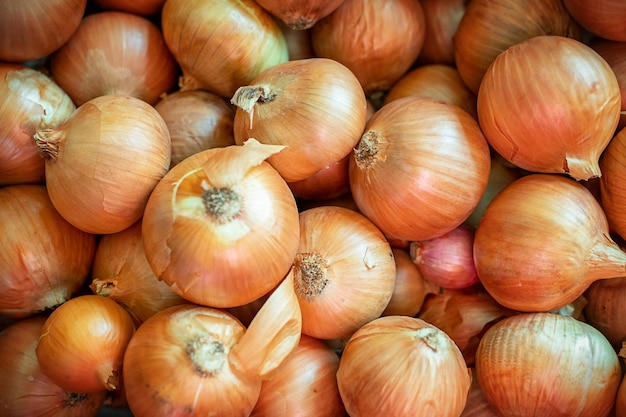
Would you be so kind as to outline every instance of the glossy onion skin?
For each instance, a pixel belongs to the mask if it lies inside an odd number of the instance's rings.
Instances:
[[[619,85],[614,72],[607,62],[590,47],[579,41],[561,36],[538,36],[513,46],[498,56],[485,74],[478,93],[478,119],[485,136],[493,148],[510,162],[527,171],[549,173],[566,173],[579,181],[602,176],[597,161],[614,134],[620,118],[621,100]]]
[[[476,374],[479,385],[492,408],[502,417],[548,416],[558,417],[607,416],[612,408],[621,378],[621,371],[617,355],[610,344],[597,329],[571,317],[550,313],[525,313],[503,319],[487,330],[480,342],[476,355]]]

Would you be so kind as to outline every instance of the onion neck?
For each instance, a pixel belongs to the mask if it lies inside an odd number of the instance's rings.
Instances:
[[[563,168],[566,173],[573,178],[579,181],[584,180],[588,180],[594,178],[600,177],[601,173],[599,165],[597,161],[592,160],[573,158],[566,158],[564,161],[564,166]]]
[[[363,134],[354,152],[355,156],[355,161],[358,167],[363,170],[369,169],[380,157],[380,147],[379,134],[375,131],[369,130]]]
[[[587,274],[591,282],[601,279],[617,278],[626,276],[626,253],[617,244],[607,237],[607,240],[601,241],[592,247],[587,262]]]
[[[256,85],[252,86],[244,86],[237,89],[230,102],[249,114],[249,128],[252,128],[253,124],[253,118],[254,108],[257,103],[262,104],[270,102],[274,100],[276,96],[276,92],[266,85]]]
[[[34,135],[34,140],[42,157],[47,160],[54,160],[58,158],[60,143],[62,142],[63,134],[62,130],[48,129],[40,129]]]
[[[320,295],[328,283],[327,271],[328,267],[328,263],[326,259],[319,254],[311,253],[297,254],[294,264],[294,269],[295,279],[294,283],[296,293],[312,298]]]

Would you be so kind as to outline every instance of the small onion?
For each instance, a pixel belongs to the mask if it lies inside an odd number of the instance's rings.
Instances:
[[[58,306],[69,299],[79,291],[89,274],[96,248],[96,236],[79,230],[66,221],[55,209],[44,186],[23,184],[0,187],[0,266],[0,314],[20,318]]]
[[[263,381],[259,397],[250,417],[343,417],[347,415],[338,391],[336,375],[339,365],[339,357],[330,347],[321,341],[309,336],[302,335],[298,345],[276,370],[269,379]]]
[[[626,41],[626,29],[623,22],[626,18],[626,4],[621,0],[596,0],[593,4],[583,0],[563,0],[564,5],[571,15],[580,25],[593,34],[603,38],[618,41]]]
[[[337,375],[338,387],[346,409],[351,417],[399,417],[421,415],[448,417],[456,417],[460,415],[466,403],[471,381],[471,371],[467,368],[460,351],[453,341],[442,331],[420,319],[404,316],[387,316],[375,320],[361,327],[349,340],[342,354]]]
[[[499,417],[545,416],[564,417],[608,416],[614,403],[621,377],[620,365],[616,354],[612,347],[600,332],[591,326],[574,318],[550,313],[525,313],[503,319],[487,330],[481,340],[476,355],[476,377],[485,397]]]
[[[303,180],[347,156],[355,145],[363,131],[367,115],[367,102],[364,92],[355,76],[348,68],[336,61],[325,58],[312,58],[285,62],[268,69],[260,74],[248,85],[239,88],[231,100],[237,107],[234,124],[235,143],[241,144],[250,138],[255,138],[262,143],[287,146],[284,150],[268,158],[268,162],[276,169],[287,182]]]
[[[300,212],[300,242],[294,263],[295,289],[302,313],[302,333],[325,340],[348,337],[364,324],[380,316],[390,301],[395,284],[396,270],[391,247],[380,230],[364,216],[352,210],[335,206],[321,206]]]
[[[152,104],[156,103],[160,96],[173,88],[176,82],[177,72],[177,64],[165,43],[161,32],[157,26],[146,18],[129,12],[106,11],[87,15],[69,40],[52,55],[50,62],[50,74],[55,80],[68,94],[77,106],[99,96],[116,94],[133,96]]]
[[[33,140],[33,136],[37,130],[47,128],[54,128],[63,123],[75,111],[75,106],[70,97],[48,76],[37,70],[17,64],[0,63],[0,185],[27,183],[43,183],[45,178],[44,169],[44,162],[38,153],[38,149]]]
[[[131,315],[112,299],[95,295],[80,295],[65,302],[50,314],[41,330],[41,335],[36,348],[36,354],[43,373],[61,387],[69,391],[80,393],[92,393],[105,390],[118,390],[124,352],[135,330]]]
[[[626,341],[626,321],[622,319],[626,314],[626,277],[619,277],[617,278],[602,280],[592,283],[583,295],[587,301],[583,309],[584,313],[585,321],[601,332],[614,347],[620,347],[623,341]]]
[[[438,64],[453,66],[455,65],[455,56],[454,39],[460,22],[465,12],[466,4],[470,2],[466,0],[420,0],[427,24],[423,46],[418,57],[418,61],[421,65]]]
[[[105,10],[114,10],[132,13],[144,16],[155,16],[160,12],[166,0],[93,0],[94,4]]]
[[[147,204],[142,221],[142,234],[146,256],[156,276],[170,285],[174,291],[189,301],[208,306],[224,308],[239,306],[256,300],[274,288],[288,273],[297,250],[299,237],[298,210],[294,197],[283,178],[264,160],[270,155],[283,149],[279,146],[261,144],[252,138],[242,146],[235,145],[203,151],[189,157],[171,169],[154,189]]]
[[[168,307],[186,302],[187,301],[172,291],[166,283],[157,279],[149,264],[145,255],[142,237],[141,220],[123,231],[102,236],[99,240],[92,266],[90,288],[94,294],[107,297],[115,301],[127,310],[137,326],[154,314]]]
[[[626,276],[626,253],[610,238],[606,217],[601,207],[590,191],[581,184],[568,177],[555,174],[530,174],[517,179],[506,187],[494,198],[486,209],[475,233],[474,242],[474,261],[480,281],[491,295],[504,306],[516,310],[530,312],[554,310],[573,302],[596,280]]]
[[[204,150],[219,147],[235,145],[233,130],[235,108],[223,98],[207,91],[198,89],[196,90],[176,91],[170,94],[165,95],[155,104],[155,108],[167,124],[170,135],[172,151],[171,158],[171,166],[176,165],[187,157]]]
[[[168,47],[174,56],[182,71],[181,88],[186,89],[202,88],[226,98],[231,98],[238,87],[249,84],[260,72],[266,69],[289,59],[287,45],[283,35],[274,18],[254,0],[167,0],[164,5],[161,15],[161,24],[164,38]]]
[[[471,0],[467,5],[454,37],[455,53],[455,63],[460,75],[470,90],[477,94],[483,77],[488,68],[495,58],[511,46],[536,36],[553,35],[581,39],[583,34],[581,29],[564,6],[562,0],[528,0],[521,2],[517,0]],[[532,79],[535,71],[540,69],[544,64],[540,64],[522,72],[527,79]],[[574,69],[575,63],[569,66]],[[520,101],[515,99],[516,104]],[[511,100],[511,95],[507,96]]]
[[[611,231],[617,233],[623,240],[626,236],[626,192],[626,129],[623,128],[614,136],[601,156],[600,161],[600,168],[603,174],[600,178],[600,201],[609,223],[609,227]]]
[[[40,315],[18,321],[0,332],[0,369],[2,369],[2,378],[0,378],[0,405],[3,415],[14,417],[95,417],[105,401],[106,391],[102,390],[92,394],[76,393],[64,390],[43,374],[35,352],[43,326],[47,317]]]
[[[63,45],[72,35],[78,27],[86,10],[87,0],[52,0],[12,1],[3,1],[0,10],[0,61],[21,62],[29,61],[48,56]]]
[[[54,206],[64,218],[81,230],[98,234],[116,233],[129,227],[142,216],[150,193],[169,168],[171,151],[170,138],[167,126],[157,111],[144,101],[130,96],[106,95],[92,99],[81,106],[58,128],[37,130],[35,140],[45,161],[45,176],[47,188]]]
[[[381,229],[388,238],[412,241],[427,240],[448,232],[463,223],[476,207],[488,183],[490,167],[490,154],[488,145],[475,119],[459,107],[427,97],[411,96],[394,100],[380,108],[369,121],[350,161],[349,181],[352,195],[360,211]]]
[[[326,17],[317,22],[311,29],[311,39],[314,51],[317,56],[333,59],[345,65],[354,73],[368,96],[372,94],[387,90],[413,65],[421,50],[424,40],[426,28],[426,21],[420,1],[408,0],[344,0],[339,7]]]
[[[501,155],[516,166],[532,172],[553,173],[566,173],[579,181],[601,176],[598,160],[614,134],[620,118],[621,100],[619,85],[615,74],[607,62],[590,47],[580,41],[560,36],[536,36],[511,47],[497,57],[484,75],[478,94],[478,117],[480,125],[490,145]]]
[[[255,1],[274,16],[281,20],[285,25],[293,30],[305,30],[310,28],[321,19],[327,16],[340,6],[344,0],[317,0],[313,1],[291,0],[257,0]]]

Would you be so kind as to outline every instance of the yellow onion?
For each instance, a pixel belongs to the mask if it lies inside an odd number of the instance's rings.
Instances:
[[[3,415],[14,417],[95,417],[104,403],[106,394],[105,390],[90,394],[69,392],[61,388],[43,373],[39,364],[35,351],[42,329],[47,317],[43,315],[39,315],[17,321],[0,332],[0,367],[3,376],[0,380],[0,405]]]
[[[69,391],[80,393],[92,393],[105,390],[118,390],[124,352],[135,330],[131,315],[112,299],[95,295],[80,295],[67,301],[55,309],[46,320],[41,330],[41,335],[35,351],[43,373],[61,387]]]
[[[469,1],[463,0],[420,0],[426,22],[427,22],[423,46],[418,57],[418,61],[419,65],[438,64],[453,66],[455,65],[455,54],[454,41],[457,29],[461,19],[464,15],[466,6]]]
[[[110,298],[125,308],[134,320],[135,324],[139,325],[149,317],[168,307],[187,302],[177,294],[164,282],[157,279],[148,262],[144,250],[142,235],[142,223],[139,221],[123,231],[102,236],[98,242],[92,267],[89,287],[94,294]]]
[[[74,102],[78,106],[98,96],[115,94],[133,96],[154,105],[162,94],[168,92],[175,86],[178,68],[175,60],[166,45],[159,27],[147,18],[130,12],[114,11],[105,11],[87,15],[69,40],[52,55],[50,62],[50,71],[53,78],[68,94]]]
[[[591,284],[584,294],[586,300],[586,304],[583,308],[585,321],[601,332],[614,347],[619,347],[626,338],[626,322],[622,319],[626,313],[626,305],[624,298],[626,291],[626,277],[615,278],[597,281]]]
[[[257,0],[257,3],[277,18],[281,20],[285,25],[293,30],[305,30],[310,28],[321,19],[327,16],[340,6],[344,0],[317,0],[313,1],[291,0]]]
[[[38,153],[38,149],[33,140],[33,136],[37,130],[47,128],[55,128],[66,120],[75,109],[75,105],[65,91],[48,76],[40,71],[21,65],[16,64],[0,63],[0,185],[27,183],[43,183],[45,178],[44,169],[44,162]]]
[[[621,100],[619,85],[614,72],[607,62],[589,46],[577,40],[560,36],[538,36],[512,46],[496,58],[485,74],[478,93],[478,117],[480,125],[489,143],[496,151],[510,162],[528,171],[548,173],[566,173],[579,181],[601,176],[598,159],[614,134],[620,118]]]
[[[150,193],[169,168],[171,151],[170,138],[167,126],[157,111],[145,101],[130,96],[106,95],[94,98],[83,104],[58,128],[37,130],[35,140],[45,161],[45,173],[46,185],[52,202],[61,215],[76,227],[89,233],[104,234],[119,232],[135,223],[142,215]]]
[[[350,189],[349,182],[349,160],[350,156],[349,154],[338,161],[326,167],[321,169],[305,179],[288,183],[289,187],[297,198],[307,200],[315,200],[319,201],[333,199],[349,193]]]
[[[89,274],[96,248],[96,236],[79,230],[66,221],[54,208],[44,185],[25,184],[0,187],[0,266],[0,314],[20,318],[53,308],[63,303],[79,291]]]
[[[294,350],[277,368],[270,378],[263,381],[258,399],[250,417],[257,417],[271,416],[276,417],[343,417],[347,415],[337,387],[336,373],[339,366],[339,357],[330,347],[321,341],[309,336],[301,335],[299,343]]]
[[[250,84],[239,88],[230,101],[237,106],[234,123],[234,136],[237,144],[241,144],[251,137],[262,143],[287,146],[284,150],[268,158],[268,162],[276,169],[287,182],[302,180],[337,162],[349,154],[363,132],[367,114],[367,102],[364,92],[355,76],[348,68],[336,61],[324,57],[290,61],[271,67],[260,74]]]
[[[460,417],[498,417],[498,416],[488,402],[485,397],[475,375],[475,368],[471,368],[472,372],[472,380],[466,404]]]
[[[351,156],[349,178],[352,195],[360,211],[382,230],[388,238],[411,241],[427,240],[446,233],[463,223],[476,207],[488,183],[490,167],[490,154],[488,145],[475,119],[459,107],[427,97],[411,96],[391,101],[376,112],[366,125],[365,131]]]
[[[0,10],[0,61],[19,62],[24,62],[46,57],[60,47],[68,40],[78,27],[86,10],[87,0],[36,0],[4,3]]]
[[[588,45],[604,59],[611,67],[616,76],[620,88],[621,100],[621,108],[620,121],[617,130],[620,130],[626,126],[626,41],[613,41],[597,37],[593,37],[589,42]]]
[[[164,3],[161,15],[161,25],[165,42],[182,70],[181,88],[186,89],[201,88],[230,99],[238,87],[249,84],[260,72],[266,69],[289,59],[287,45],[281,30],[271,15],[253,0],[169,0]]]
[[[287,45],[289,60],[294,60],[314,57],[315,55],[312,48],[311,39],[311,29],[305,29],[299,30],[290,28],[281,20],[277,18],[274,18],[278,25],[282,33]]]
[[[476,230],[474,240],[474,261],[480,281],[491,295],[503,306],[516,310],[530,312],[554,310],[573,302],[596,280],[626,276],[626,255],[610,236],[606,217],[601,207],[590,191],[581,184],[568,177],[555,174],[530,174],[516,180],[500,191],[487,207]]]
[[[93,0],[94,4],[105,10],[114,10],[128,12],[146,16],[153,16],[158,14],[161,10],[166,0]]]
[[[626,29],[623,23],[626,18],[626,4],[620,0],[601,0],[597,1],[592,4],[583,0],[563,0],[564,5],[571,15],[580,25],[593,34],[603,38],[618,41],[626,41]]]
[[[146,256],[156,276],[170,285],[174,291],[189,301],[204,305],[225,308],[243,305],[258,299],[276,286],[288,273],[297,250],[299,237],[298,210],[294,197],[283,178],[265,160],[269,155],[281,151],[283,146],[265,145],[251,139],[241,146],[235,145],[203,151],[189,157],[171,169],[154,189],[147,204],[142,221],[142,235]]]
[[[429,97],[457,105],[467,112],[475,118],[477,117],[477,99],[475,94],[471,92],[460,77],[456,68],[452,66],[443,64],[431,64],[429,65],[422,65],[407,72],[393,85],[385,96],[383,104],[386,104],[395,99],[408,96],[422,96]]]
[[[625,214],[626,202],[626,168],[624,165],[626,162],[626,131],[623,127],[612,139],[605,150],[600,159],[600,168],[603,174],[600,178],[599,182],[600,188],[600,201],[609,223],[609,227],[611,231],[618,234],[622,239],[626,237],[626,218]]]
[[[235,317],[223,310],[194,304],[185,304],[168,308],[147,319],[138,329],[129,344],[124,357],[124,382],[130,409],[135,417],[168,417],[176,415],[185,415],[235,417],[250,415],[259,396],[263,380],[270,378],[298,345],[301,332],[301,317],[291,278],[286,278],[275,290],[246,329]]]
[[[413,64],[419,55],[424,42],[426,22],[421,2],[412,0],[344,0],[339,7],[326,17],[318,21],[311,29],[311,39],[314,51],[317,56],[333,59],[345,65],[354,73],[368,96],[388,90]]]
[[[590,416],[607,416],[613,406],[621,377],[620,365],[616,354],[609,342],[596,328],[570,317],[549,313],[525,313],[503,319],[487,330],[481,340],[476,355],[476,377],[485,397],[498,416],[504,417],[545,416],[561,417]]]
[[[167,124],[171,140],[171,166],[175,165],[187,157],[204,150],[216,147],[221,147],[235,144],[233,130],[235,108],[222,97],[204,90],[198,89],[194,90],[178,91],[165,95],[155,104],[155,108]]]
[[[442,331],[420,319],[406,316],[385,316],[377,319],[363,326],[349,339],[342,354],[337,375],[339,391],[347,411],[351,417],[406,417],[420,415],[455,417],[460,415],[466,403],[471,381],[471,371],[467,368],[460,351],[453,341]]]
[[[536,36],[551,35],[582,39],[582,30],[564,6],[562,0],[529,0],[522,2],[515,0],[470,0],[460,21],[454,38],[455,54],[455,63],[460,75],[470,90],[477,94],[483,77],[489,66],[499,54],[516,44]],[[541,69],[542,63],[530,69],[519,72],[531,80],[535,71]],[[517,104],[519,100],[506,96]]]
[[[348,337],[364,324],[380,316],[388,304],[393,293],[396,275],[396,269],[391,248],[385,237],[376,226],[361,214],[346,208],[335,206],[320,206],[300,212],[300,242],[294,263],[295,290],[302,313],[302,333],[321,339],[332,339]]]

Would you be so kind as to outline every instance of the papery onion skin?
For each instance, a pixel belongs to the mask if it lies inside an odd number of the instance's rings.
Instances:
[[[465,12],[466,4],[470,2],[466,0],[420,0],[427,24],[423,46],[418,57],[418,61],[419,65],[440,64],[455,66],[455,56],[454,39],[459,24],[462,17]]]
[[[326,58],[312,58],[285,62],[268,69],[260,74],[249,85],[239,88],[231,100],[237,107],[234,124],[235,143],[241,144],[250,138],[255,138],[262,143],[287,146],[284,150],[268,158],[268,162],[276,169],[287,182],[304,180],[319,171],[349,155],[363,131],[367,115],[367,101],[363,90],[356,77],[347,67],[336,61]]]
[[[229,99],[235,92],[238,87],[249,84],[259,73],[266,69],[289,59],[287,44],[281,31],[272,16],[253,0],[221,0],[208,2],[204,0],[167,0],[161,14],[161,24],[164,38],[182,71],[181,89],[202,88]]]
[[[442,331],[420,319],[404,316],[387,316],[375,320],[363,326],[351,337],[342,353],[337,377],[339,390],[348,414],[353,417],[412,416],[416,415],[459,416],[465,405],[471,382],[471,372],[466,366],[462,356],[454,342]]]
[[[501,320],[485,332],[476,353],[476,378],[487,400],[499,416],[561,416],[565,417],[586,416],[607,416],[612,408],[621,378],[621,372],[618,358],[610,344],[598,330],[587,324],[570,317],[549,313],[525,313]]]
[[[516,166],[532,172],[553,173],[566,173],[579,181],[601,176],[598,160],[614,134],[620,118],[621,100],[619,85],[615,74],[607,62],[590,47],[579,41],[561,36],[538,36],[512,46],[496,58],[483,77],[478,95],[478,117],[480,125],[490,145],[501,155]]]
[[[455,63],[460,75],[470,90],[477,94],[484,74],[497,56],[511,46],[536,36],[553,35],[568,37],[581,40],[583,36],[582,30],[564,7],[562,0],[533,0],[522,2],[515,0],[473,0],[468,3],[457,29],[454,40],[455,48]],[[523,73],[532,77],[533,71],[539,68],[534,68],[529,72]]]
[[[594,2],[593,5],[583,0],[563,0],[564,5],[571,15],[580,25],[593,34],[603,38],[618,41],[626,41],[626,29],[623,24],[626,17],[626,4],[619,0],[602,0]]]
[[[113,94],[134,96],[150,104],[155,104],[163,93],[169,92],[176,84],[178,67],[175,60],[166,45],[159,27],[147,18],[129,12],[113,11],[105,11],[86,15],[71,38],[51,56],[50,63],[51,76],[68,94],[77,106],[99,96]]]
[[[176,91],[163,97],[155,104],[155,108],[163,118],[168,127],[170,134],[172,151],[171,160],[171,168],[185,158],[203,150],[235,144],[233,129],[235,108],[222,97],[204,90],[196,90]]]
[[[285,25],[293,30],[305,30],[310,28],[321,19],[327,16],[340,6],[344,0],[317,0],[313,1],[291,0],[256,0],[260,5],[274,16],[280,19]]]
[[[65,91],[53,80],[47,75],[37,70],[18,64],[0,63],[0,117],[0,185],[31,183],[43,183],[45,178],[44,167],[44,162],[38,153],[38,149],[33,140],[33,136],[38,129],[49,128],[54,128],[63,123],[72,113],[76,107]]]
[[[604,212],[595,198],[583,185],[565,176],[554,174],[530,174],[517,179],[502,190],[489,204],[476,230],[474,241],[474,261],[480,281],[490,294],[502,305],[515,310],[528,312],[549,311],[563,307],[578,298],[595,280],[626,276],[626,255],[610,237]]]
[[[392,247],[392,251],[396,268],[396,276],[393,294],[387,306],[382,314],[383,316],[396,315],[416,316],[422,307],[428,295],[437,291],[436,286],[432,285],[424,280],[422,275],[407,250]]]
[[[105,401],[106,390],[91,394],[77,394],[64,390],[42,373],[35,352],[43,325],[47,317],[43,314],[19,320],[0,332],[0,365],[3,376],[0,380],[0,407],[4,415],[15,417],[95,417]]]
[[[87,0],[22,1],[18,2],[8,0],[3,2],[0,12],[0,61],[17,62],[24,62],[48,56],[60,47],[68,40],[78,27],[86,10]]]
[[[261,387],[261,380],[251,379],[233,369],[228,358],[230,351],[240,339],[246,329],[234,317],[224,311],[192,304],[186,304],[169,308],[156,314],[144,322],[139,328],[128,345],[124,359],[123,375],[130,409],[135,417],[167,417],[187,414],[202,416],[214,415],[227,416],[247,416],[257,400]]]
[[[356,76],[368,96],[385,91],[411,67],[419,55],[425,38],[426,22],[423,10],[419,1],[407,0],[344,0],[340,6],[329,15],[316,23],[312,28],[311,38],[314,52],[318,56],[333,59],[347,66]]]
[[[626,160],[626,131],[623,127],[612,139],[601,156],[600,161],[600,168],[603,174],[599,181],[600,189],[600,201],[603,209],[608,221],[610,230],[619,235],[623,240],[626,236],[626,216],[624,215],[626,206],[626,170],[624,165]]]
[[[95,295],[80,295],[65,302],[49,315],[41,330],[41,336],[36,348],[36,354],[43,373],[61,387],[69,391],[80,393],[92,393],[105,390],[115,391],[119,386],[119,380],[125,350],[135,330],[134,322],[128,312],[111,299]]]
[[[170,167],[171,147],[169,132],[166,124],[155,108],[142,100],[129,96],[103,95],[82,104],[60,127],[36,131],[35,140],[46,163],[46,184],[52,202],[61,215],[76,227],[89,233],[100,234],[116,233],[129,227],[141,217],[151,192]]]
[[[79,291],[89,274],[97,243],[96,236],[79,230],[66,221],[54,208],[44,185],[29,184],[0,187],[0,233],[2,240],[0,247],[0,313],[16,318],[23,318],[53,308],[69,299]]]
[[[337,387],[336,372],[339,366],[339,357],[328,345],[313,337],[302,335],[299,344],[295,349],[276,370],[271,378],[263,381],[258,400],[250,416],[255,417],[271,416],[276,417],[343,417],[347,415]]]
[[[448,232],[463,223],[475,208],[487,186],[490,169],[490,153],[488,145],[475,119],[459,107],[427,97],[411,96],[392,101],[379,109],[366,126],[365,131],[351,157],[349,176],[352,195],[360,211],[380,228],[389,239],[416,241],[430,239]]]
[[[302,313],[303,324],[301,333],[324,340],[348,337],[366,323],[380,316],[390,301],[395,284],[396,272],[395,263],[390,245],[378,228],[363,215],[350,209],[334,206],[321,206],[300,212],[300,242],[294,262],[294,285]]]
[[[460,417],[498,417],[498,416],[487,401],[479,385],[475,375],[475,368],[472,368],[472,380],[466,405]]]
[[[149,199],[142,221],[142,232],[146,256],[156,276],[170,285],[182,297],[199,304],[225,308],[243,305],[256,300],[276,286],[288,272],[297,250],[299,234],[298,211],[294,196],[276,170],[264,160],[268,156],[263,149],[268,146],[272,152],[280,151],[281,147],[260,144],[254,141],[260,148],[245,148],[255,146],[251,143],[207,150],[188,157],[170,170],[155,188]],[[225,203],[224,208],[232,207],[233,212],[219,211],[220,197]]]

